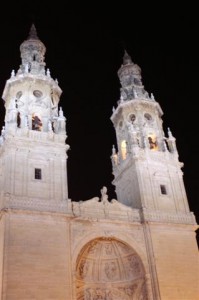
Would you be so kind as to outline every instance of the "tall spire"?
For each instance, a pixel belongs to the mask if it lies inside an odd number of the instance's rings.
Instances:
[[[39,39],[37,35],[37,31],[35,26],[34,23],[33,23],[30,29],[29,35],[28,39]]]

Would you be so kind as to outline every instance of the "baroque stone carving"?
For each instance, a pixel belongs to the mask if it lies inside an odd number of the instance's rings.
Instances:
[[[140,289],[141,281],[135,283],[131,285],[123,285],[121,284],[117,287],[110,286],[108,287],[104,287],[104,285],[102,285],[98,287],[87,287],[84,292],[80,293],[79,297],[78,295],[78,300],[130,300],[134,299],[139,300],[146,300],[148,299],[145,288]]]
[[[106,245],[105,243],[105,251],[107,255],[111,255],[113,251],[111,243],[107,243]]]
[[[125,244],[112,238],[102,237],[91,242],[84,246],[79,258],[77,268],[77,299],[80,300],[125,300],[137,299],[142,300],[147,299],[145,284],[145,272],[139,257],[132,248]]]
[[[88,253],[91,254],[95,254],[95,253],[99,246],[100,245],[96,243],[98,242],[96,241],[93,242],[92,241],[88,249]]]
[[[127,267],[128,265],[128,270],[129,276],[133,276],[132,275],[137,277],[138,276],[140,275],[141,271],[140,264],[136,255],[131,255],[133,256],[128,257],[128,263]]]
[[[130,248],[125,244],[121,243],[120,242],[119,247],[122,251],[122,252],[127,253],[127,254],[131,252],[131,248]]]
[[[80,264],[79,269],[79,273],[82,278],[85,278],[87,275],[88,270],[89,266],[89,262],[85,259],[83,259]]]
[[[105,263],[105,267],[104,271],[105,269],[105,273],[107,277],[107,278],[111,280],[115,278],[117,274],[117,268],[116,263],[112,261],[113,262],[109,262]]]

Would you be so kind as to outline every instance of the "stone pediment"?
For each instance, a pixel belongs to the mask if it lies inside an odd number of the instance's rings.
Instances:
[[[72,210],[74,215],[80,217],[84,217],[94,219],[113,219],[131,221],[140,221],[140,214],[138,209],[133,209],[121,203],[120,203],[115,199],[113,199],[109,201],[106,193],[106,189],[105,187],[101,189],[102,196],[101,198],[97,197],[88,200],[76,202],[72,202]]]
[[[88,200],[83,201],[79,201],[78,204],[83,208],[92,208],[92,207],[96,209],[96,206],[98,209],[106,207],[112,210],[117,210],[122,211],[120,210],[127,211],[132,211],[132,208],[129,207],[119,202],[115,199],[103,201],[101,201],[99,197],[95,197]]]

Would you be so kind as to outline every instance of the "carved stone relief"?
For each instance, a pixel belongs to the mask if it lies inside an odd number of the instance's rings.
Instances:
[[[109,280],[113,280],[117,277],[118,273],[118,267],[116,263],[117,262],[112,261],[110,262],[106,262],[104,266],[104,270],[106,275]]]
[[[128,265],[127,272],[129,277],[133,276],[138,277],[139,277],[142,272],[139,260],[137,256],[136,255],[132,255],[127,258],[127,267]]]
[[[138,282],[126,285],[121,284],[116,287],[106,287],[106,284],[96,287],[86,287],[86,289],[78,294],[77,299],[80,300],[133,300],[131,299],[140,300],[147,300],[148,298],[146,291],[146,290],[143,286],[141,280]]]
[[[79,269],[79,273],[82,278],[86,278],[89,266],[89,262],[87,260],[83,259],[80,264]]]
[[[94,240],[83,247],[82,253],[80,253],[77,263],[76,272],[76,284],[77,300],[128,300],[133,299],[146,300],[147,298],[144,268],[140,259],[136,252],[126,244],[109,237],[110,238],[105,237]]]

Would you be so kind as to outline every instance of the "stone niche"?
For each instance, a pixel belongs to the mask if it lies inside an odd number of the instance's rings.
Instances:
[[[131,247],[115,239],[109,238],[99,238],[85,245],[80,254],[77,261],[76,272],[76,299],[81,300],[99,300],[97,299],[106,300],[104,299],[113,300],[123,300],[138,299],[136,300],[148,299],[146,290],[145,273],[143,265],[140,258],[137,254]]]

